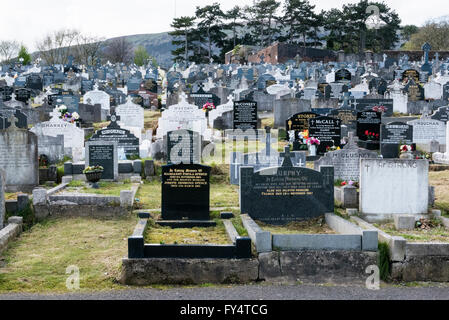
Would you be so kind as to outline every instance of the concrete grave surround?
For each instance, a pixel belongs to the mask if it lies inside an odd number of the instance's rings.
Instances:
[[[86,167],[92,165],[88,162],[90,161],[89,146],[113,146],[114,150],[113,168],[114,178],[113,180],[116,181],[118,180],[119,171],[118,168],[118,155],[117,153],[118,143],[114,141],[87,141],[86,144],[85,153],[86,153],[85,157],[86,161]]]
[[[378,220],[391,219],[394,215],[401,214],[407,214],[416,215],[427,214],[429,193],[428,189],[429,185],[428,178],[429,164],[427,160],[405,160],[383,159],[361,159],[360,178],[360,194],[359,196],[360,212],[372,220]]]

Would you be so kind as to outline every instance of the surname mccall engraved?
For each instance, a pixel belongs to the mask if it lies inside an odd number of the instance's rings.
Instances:
[[[170,169],[169,172],[165,172],[164,175],[165,180],[163,185],[168,185],[172,188],[202,188],[200,187],[208,184],[205,178],[208,174],[201,169]]]

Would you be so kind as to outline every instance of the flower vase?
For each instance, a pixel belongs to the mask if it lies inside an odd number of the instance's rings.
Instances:
[[[316,156],[316,145],[310,145],[309,148],[309,156]]]
[[[408,152],[402,152],[400,155],[400,159],[406,159],[413,160],[414,158],[413,153],[410,151],[406,151]]]

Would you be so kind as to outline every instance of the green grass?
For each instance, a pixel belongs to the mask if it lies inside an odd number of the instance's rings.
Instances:
[[[130,190],[132,186],[132,184],[128,182],[129,183],[123,182],[124,183],[116,182],[100,182],[98,183],[100,187],[99,189],[94,189],[86,186],[82,188],[79,192],[84,193],[96,194],[100,195],[119,196],[120,196],[120,192],[123,190]]]
[[[123,288],[116,281],[120,273],[121,259],[127,254],[127,238],[132,232],[137,220],[134,215],[119,219],[108,220],[89,218],[67,218],[49,219],[34,225],[30,230],[26,231],[15,241],[11,243],[0,259],[0,264],[4,264],[0,267],[0,292],[16,292],[63,293],[69,291],[65,285],[68,276],[65,272],[67,267],[73,265],[77,266],[80,271],[80,290],[85,291],[118,289]]]
[[[439,220],[435,219],[431,220],[434,225],[435,226],[427,230],[418,228],[408,231],[399,231],[394,228],[394,223],[375,224],[373,225],[377,227],[387,233],[393,236],[399,236],[411,242],[449,242],[449,232]]]
[[[378,255],[378,264],[380,271],[380,276],[381,280],[386,281],[389,279],[390,273],[390,259],[389,248],[387,243],[380,242],[378,245],[379,254]]]

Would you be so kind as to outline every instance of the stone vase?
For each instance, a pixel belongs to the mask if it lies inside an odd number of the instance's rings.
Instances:
[[[316,145],[310,145],[309,148],[309,156],[316,156]]]

